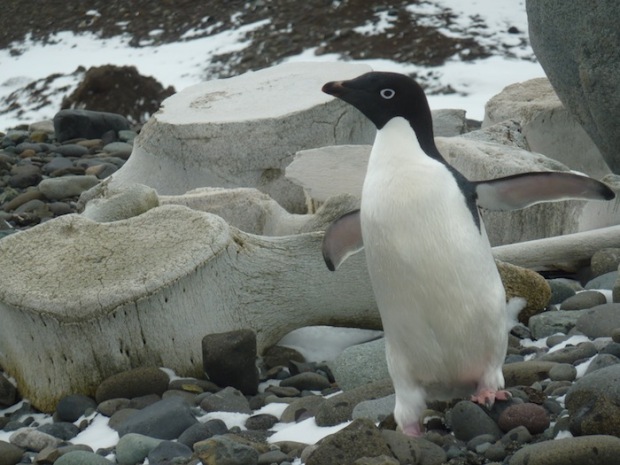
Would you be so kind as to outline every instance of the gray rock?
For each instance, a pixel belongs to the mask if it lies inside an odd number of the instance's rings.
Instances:
[[[130,403],[130,399],[122,398],[118,398],[114,399],[111,399],[100,402],[97,407],[97,411],[103,415],[110,417],[120,410],[128,408]]]
[[[3,373],[0,373],[0,407],[9,407],[13,405],[17,402],[17,390],[13,384],[5,377]]]
[[[590,310],[560,311],[547,311],[531,317],[528,323],[528,327],[530,328],[533,338],[538,339],[553,335],[557,333],[567,334],[570,330],[574,328],[580,316]]]
[[[0,441],[0,465],[16,465],[21,459],[24,454],[25,450],[24,449],[13,444],[9,443],[5,441]]]
[[[450,411],[448,417],[448,423],[456,438],[464,441],[468,441],[479,435],[486,434],[492,435],[494,438],[498,439],[502,436],[502,432],[498,426],[481,407],[474,403],[469,401],[459,401]]]
[[[305,396],[298,399],[293,400],[285,409],[281,416],[281,422],[286,423],[297,422],[301,415],[308,416],[314,416],[318,413],[323,403],[327,400],[321,396]]]
[[[599,276],[591,280],[585,285],[585,289],[603,289],[612,290],[615,284],[618,279],[618,271],[616,270]]]
[[[202,340],[203,367],[210,380],[220,386],[229,386],[240,390],[243,394],[252,395],[257,393],[259,377],[256,365],[257,348],[256,343],[256,334],[250,328],[222,333],[207,334]]]
[[[105,133],[111,130],[117,131],[130,129],[130,125],[127,119],[122,115],[111,113],[86,110],[62,110],[54,116],[53,122],[56,138],[61,142],[71,139],[78,138],[94,139],[99,138]]]
[[[83,395],[76,394],[74,395],[70,395],[62,398],[57,405],[56,412],[58,419],[62,421],[73,422],[77,420],[81,416],[89,409],[95,410],[97,408],[97,404],[94,399]]]
[[[11,169],[10,177],[7,184],[11,187],[21,189],[28,187],[37,185],[42,180],[41,170],[38,166],[28,163],[18,165],[14,165]]]
[[[309,456],[306,461],[306,465],[339,465],[352,463],[356,460],[367,456],[372,457],[383,455],[394,457],[386,441],[381,432],[372,421],[364,419],[356,419],[349,425],[336,433],[328,436],[318,443],[318,446]]]
[[[248,401],[240,391],[232,387],[228,387],[214,394],[209,393],[201,400],[200,404],[201,408],[208,412],[219,411],[245,413],[252,413]]]
[[[210,464],[243,465],[257,465],[259,454],[253,447],[237,442],[226,436],[218,436],[196,443],[194,446],[195,455],[204,463]]]
[[[620,359],[614,355],[608,354],[598,354],[593,358],[588,367],[584,375],[585,376],[590,374],[597,370],[610,366],[612,366],[620,363]]]
[[[556,364],[555,362],[531,360],[529,361],[519,362],[503,365],[503,372],[506,384],[507,387],[518,386],[529,386],[537,381],[541,381],[549,377],[549,372]]]
[[[113,463],[108,460],[100,455],[93,452],[83,451],[72,451],[63,455],[54,462],[54,465],[82,465],[86,464],[91,465],[113,465]]]
[[[64,157],[59,156],[52,158],[52,160],[45,164],[42,168],[43,173],[48,175],[53,172],[61,169],[65,169],[73,167],[73,161]]]
[[[113,142],[107,144],[103,147],[103,151],[112,154],[114,154],[119,157],[123,158],[130,157],[133,147],[132,145],[125,142]]]
[[[116,446],[116,459],[120,465],[132,465],[143,462],[148,455],[162,440],[135,433],[129,433],[120,438]]]
[[[66,157],[81,157],[88,153],[88,149],[82,145],[74,144],[68,144],[64,145],[60,145],[55,147],[54,151]]]
[[[620,436],[620,364],[615,364],[595,371],[576,381],[568,391],[565,402],[570,414],[570,429],[573,434],[578,436],[585,435],[606,434]]]
[[[320,391],[331,387],[331,384],[326,377],[314,372],[303,372],[285,379],[281,381],[280,386],[287,387],[294,387],[301,391],[306,390],[316,390]]]
[[[561,310],[577,310],[588,309],[598,305],[605,304],[607,301],[605,295],[597,291],[585,291],[577,294],[564,300],[561,305]]]
[[[289,456],[280,450],[272,450],[267,452],[261,453],[258,458],[258,465],[262,465],[283,464],[283,465],[288,462]]]
[[[512,430],[517,427],[522,426],[526,427],[531,434],[534,435],[544,432],[550,425],[550,417],[546,410],[541,406],[533,403],[523,403],[511,405],[501,412],[498,421],[498,425],[502,431],[507,432]]]
[[[92,189],[85,192],[80,196],[79,203],[83,210],[82,215],[85,217],[98,222],[109,222],[122,220],[137,216],[159,205],[159,199],[155,190],[149,187],[139,184],[128,185],[117,189],[109,187],[107,181],[97,185]]]
[[[600,435],[589,436],[545,441],[526,446],[516,452],[508,461],[508,465],[574,465],[615,463],[620,455],[620,438]]]
[[[576,377],[577,372],[576,368],[572,365],[567,363],[559,363],[551,368],[549,371],[549,378],[553,381],[574,381]]]
[[[352,414],[352,419],[361,418],[366,418],[376,422],[382,421],[393,412],[395,405],[395,394],[381,398],[372,400],[362,401],[354,407]]]
[[[620,264],[620,248],[606,248],[595,252],[591,259],[591,269],[594,276],[599,276],[612,271],[617,271]]]
[[[576,323],[576,328],[590,338],[607,337],[611,337],[611,332],[616,328],[620,327],[620,304],[615,303],[605,304],[594,307],[588,310],[584,310],[584,314],[580,316]]]
[[[41,432],[31,427],[21,428],[10,436],[9,440],[14,445],[29,450],[36,451],[40,451],[47,447],[58,447],[62,442],[62,440],[46,433]]]
[[[83,192],[91,188],[100,182],[96,176],[84,175],[79,175],[75,176],[65,176],[57,178],[48,178],[41,181],[38,186],[41,193],[49,200],[60,200],[71,197],[77,197]]]
[[[384,397],[394,393],[394,390],[391,381],[388,379],[367,384],[328,398],[320,407],[315,418],[317,425],[322,426],[332,426],[352,419],[352,414],[356,405],[365,400],[370,400]]]
[[[399,432],[388,430],[382,430],[381,433],[386,441],[393,455],[398,459],[399,463],[404,464],[411,463],[421,465],[439,465],[444,463],[448,460],[445,451],[437,445],[423,438],[413,438],[406,436]]]
[[[188,458],[191,457],[193,452],[191,448],[181,443],[170,441],[161,441],[157,446],[148,453],[149,464],[156,464],[165,463],[165,461],[174,461],[174,459]]]
[[[433,132],[436,137],[449,137],[461,135],[467,132],[467,127],[466,114],[465,110],[455,109],[439,109],[437,110],[432,110],[431,112],[433,124]]]
[[[119,425],[116,429],[121,437],[129,433],[134,433],[143,434],[154,438],[165,439],[176,439],[188,428],[197,422],[195,418],[191,413],[189,405],[185,401],[178,397],[170,397],[155,403],[139,411],[132,415]]]
[[[546,74],[560,98],[597,146],[613,172],[620,172],[620,159],[617,152],[620,141],[616,123],[620,117],[620,90],[617,84],[617,77],[620,72],[620,50],[609,45],[620,43],[620,19],[617,1],[609,0],[599,2],[594,9],[587,3],[558,0],[543,1],[529,0],[526,4],[531,45]]]
[[[532,441],[532,436],[528,429],[524,426],[517,426],[517,427],[507,432],[501,439],[502,444],[507,445],[513,443],[520,444],[524,444]]]
[[[575,346],[568,346],[550,353],[545,354],[538,358],[539,361],[557,362],[558,363],[564,364],[568,363],[573,364],[577,361],[587,359],[597,354],[597,350],[594,344],[590,342],[583,342]]]
[[[196,443],[207,439],[217,435],[222,435],[228,432],[228,429],[225,423],[221,420],[217,419],[207,421],[206,423],[197,423],[191,426],[182,433],[178,438],[178,442],[184,444],[189,447],[191,447]]]
[[[343,350],[339,356],[328,364],[333,373],[337,383],[340,388],[346,391],[373,382],[389,378],[385,353],[385,339],[381,338],[374,341],[354,345]]]
[[[29,124],[28,130],[31,132],[38,131],[44,132],[50,134],[54,134],[54,126],[52,120],[43,120],[41,121],[37,121]]]
[[[37,429],[39,431],[51,435],[64,441],[68,441],[72,439],[80,433],[80,429],[72,423],[63,421],[40,425]]]
[[[158,368],[154,367],[144,367],[130,370],[115,374],[105,379],[98,387],[95,397],[98,404],[106,400],[118,398],[133,398],[153,394],[162,395],[168,387],[169,382],[169,378],[167,374]]]
[[[553,305],[558,304],[576,294],[576,290],[571,284],[568,280],[562,279],[552,279],[548,281],[552,292],[549,304]]]
[[[245,423],[245,427],[250,430],[268,430],[272,427],[278,422],[278,418],[276,416],[269,414],[258,414],[252,416],[247,419]]]

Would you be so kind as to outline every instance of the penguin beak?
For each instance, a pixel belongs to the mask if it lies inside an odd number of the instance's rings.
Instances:
[[[334,81],[326,83],[322,88],[322,92],[326,93],[335,97],[341,97],[346,90],[342,83],[345,81]]]

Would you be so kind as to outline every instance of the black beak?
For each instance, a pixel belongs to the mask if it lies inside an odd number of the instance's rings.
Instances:
[[[326,83],[322,88],[322,92],[326,93],[335,97],[340,97],[345,91],[345,87],[342,85],[344,81],[335,81]]]

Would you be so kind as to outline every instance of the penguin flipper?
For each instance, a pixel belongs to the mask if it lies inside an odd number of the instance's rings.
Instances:
[[[490,210],[497,210],[504,211],[521,209],[539,203],[572,199],[591,200],[610,200],[616,197],[614,191],[604,183],[589,177],[569,172],[533,172],[513,175],[492,180],[473,182],[477,196],[477,203],[479,207]]]
[[[330,224],[325,233],[322,245],[322,254],[328,269],[334,271],[350,256],[357,253],[363,249],[363,243],[361,231],[360,214],[360,210],[358,209],[345,214]]]

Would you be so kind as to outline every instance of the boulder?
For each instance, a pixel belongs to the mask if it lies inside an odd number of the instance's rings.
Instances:
[[[574,170],[586,173],[598,179],[611,172],[599,150],[581,126],[562,104],[548,80],[544,78],[536,78],[531,80],[510,85],[488,101],[485,107],[485,116],[482,124],[483,128],[507,121],[515,121],[520,125],[522,133],[531,151],[542,153],[549,157],[562,163]]]
[[[86,110],[60,110],[54,117],[53,121],[56,137],[59,142],[76,138],[97,139],[102,137],[102,135],[109,131],[117,131],[129,129],[130,126],[128,121],[124,116],[114,113]]]
[[[321,92],[321,87],[325,82],[355,77],[370,70],[369,66],[340,63],[288,63],[255,72],[250,72],[233,78],[209,81],[188,88],[164,100],[162,109],[150,119],[134,142],[133,152],[126,164],[112,176],[114,183],[140,183],[154,188],[161,194],[181,194],[198,187],[255,187],[267,193],[289,211],[303,213],[306,209],[301,189],[283,177],[283,171],[297,151],[319,146],[352,143],[370,143],[374,136],[374,128],[369,121],[353,108]]]
[[[595,6],[587,2],[567,2],[563,0],[527,0],[526,5],[531,45],[556,92],[573,117],[586,131],[614,173],[620,172],[620,156],[617,149],[620,144],[620,134],[616,128],[620,117],[620,90],[617,80],[620,70],[620,49],[616,46],[620,41],[620,5],[614,0],[597,1]]]
[[[181,206],[166,205],[150,209],[138,217],[107,223],[98,223],[77,215],[63,216],[0,241],[0,266],[4,277],[0,283],[0,365],[16,380],[22,394],[41,410],[50,411],[67,392],[92,396],[102,380],[116,373],[147,365],[169,367],[181,376],[201,377],[203,371],[201,341],[205,334],[248,328],[256,331],[258,352],[277,343],[285,334],[298,327],[321,324],[380,329],[380,321],[367,275],[363,254],[350,258],[348,265],[337,273],[328,272],[321,255],[322,232],[275,237],[251,235],[230,226],[220,217]]]

